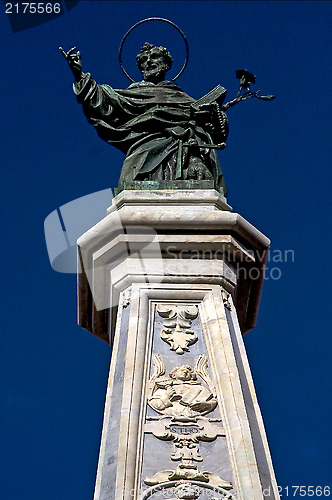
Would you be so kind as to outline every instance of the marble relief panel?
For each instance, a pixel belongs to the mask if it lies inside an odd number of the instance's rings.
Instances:
[[[153,304],[153,337],[151,363],[146,401],[146,414],[144,431],[142,479],[141,487],[144,492],[140,498],[167,499],[197,499],[201,500],[226,498],[235,499],[231,466],[226,440],[226,433],[222,420],[206,343],[201,323],[199,303],[177,302],[157,302]]]

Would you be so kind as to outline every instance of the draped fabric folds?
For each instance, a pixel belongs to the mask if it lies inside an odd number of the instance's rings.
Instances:
[[[90,73],[82,74],[81,80],[74,83],[73,88],[78,100],[83,106],[84,112],[88,120],[95,128],[100,138],[122,151],[126,156],[122,168],[119,185],[124,181],[139,180],[186,179],[188,175],[185,168],[180,169],[178,160],[180,143],[181,143],[181,164],[188,167],[190,156],[195,155],[200,157],[200,161],[205,165],[210,177],[215,179],[218,185],[223,180],[217,156],[214,149],[196,149],[196,153],[191,153],[189,148],[182,148],[182,144],[189,140],[193,140],[200,144],[209,144],[213,142],[209,133],[192,119],[192,106],[196,101],[181,90],[174,82],[163,81],[156,85],[148,82],[133,83],[127,90],[114,89],[108,85],[98,85],[92,78]]]

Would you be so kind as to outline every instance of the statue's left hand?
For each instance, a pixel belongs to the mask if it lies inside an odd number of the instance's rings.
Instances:
[[[73,53],[76,49],[76,47],[71,48],[68,52],[65,52],[63,48],[59,47],[60,52],[61,52],[67,61],[77,81],[81,78],[82,72],[82,67],[81,56],[80,51],[77,51],[77,53]]]

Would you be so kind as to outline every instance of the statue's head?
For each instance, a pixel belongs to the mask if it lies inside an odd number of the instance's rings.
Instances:
[[[143,75],[143,79],[150,82],[154,83],[158,83],[164,80],[166,72],[171,68],[172,62],[172,58],[170,52],[164,47],[160,46],[158,47],[153,44],[146,42],[142,48],[139,54],[136,56],[138,68],[139,68]]]
[[[182,366],[174,368],[169,374],[172,379],[186,381],[192,381],[197,380],[197,376],[193,368],[187,365],[182,365]]]

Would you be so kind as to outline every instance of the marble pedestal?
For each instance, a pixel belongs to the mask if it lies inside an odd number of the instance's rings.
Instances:
[[[243,334],[255,326],[263,280],[269,240],[239,215],[232,212],[225,199],[213,190],[200,190],[166,191],[123,191],[114,199],[106,217],[78,240],[79,268],[78,296],[79,300],[79,325],[112,345],[112,355],[95,495],[95,500],[225,499],[259,500],[279,498],[269,451],[242,338]]]

